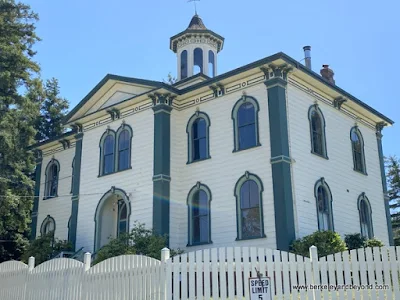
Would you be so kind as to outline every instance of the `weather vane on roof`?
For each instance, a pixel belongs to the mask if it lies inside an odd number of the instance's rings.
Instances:
[[[200,2],[200,0],[188,0],[188,2],[193,2],[194,3],[195,11],[196,16],[197,14],[197,7],[196,2]]]

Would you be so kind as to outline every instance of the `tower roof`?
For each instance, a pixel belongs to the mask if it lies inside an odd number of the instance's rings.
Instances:
[[[193,29],[194,30],[200,29],[201,30],[205,30],[207,29],[202,20],[196,13],[191,20],[191,21],[188,27],[189,30]]]
[[[223,37],[208,29],[207,29],[199,15],[195,14],[192,18],[187,29],[170,38],[170,49],[177,53],[178,43],[182,43],[186,41],[186,42],[191,43],[193,39],[199,39],[204,38],[210,40],[211,44],[215,44],[218,52],[222,50],[224,42],[224,38]]]

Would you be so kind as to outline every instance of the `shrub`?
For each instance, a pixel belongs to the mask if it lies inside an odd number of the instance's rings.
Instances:
[[[385,245],[382,243],[383,242],[374,238],[373,239],[369,239],[365,241],[364,246],[365,247],[382,247]]]
[[[327,255],[336,253],[341,252],[346,250],[346,245],[341,238],[339,234],[332,231],[317,231],[312,234],[304,237],[293,242],[291,246],[291,252],[300,255],[304,256],[309,257],[309,248],[313,245],[317,247],[319,257],[327,256]]]
[[[167,237],[155,234],[152,230],[146,229],[144,224],[139,223],[135,223],[134,227],[131,232],[110,240],[110,242],[104,246],[96,253],[96,257],[92,264],[96,264],[102,261],[115,256],[132,254],[145,255],[157,259],[161,259],[161,251],[165,246],[167,242]],[[171,250],[171,256],[179,254],[183,252],[183,251],[179,249],[177,250]]]
[[[349,234],[345,235],[345,242],[348,249],[348,250],[357,249],[364,247],[365,241],[366,243],[366,238],[360,235],[362,234],[359,233],[355,233],[353,234]]]
[[[30,256],[35,257],[35,264],[37,265],[42,263],[50,259],[55,255],[63,251],[70,251],[74,249],[71,243],[65,240],[54,239],[53,231],[49,233],[41,236],[34,240],[30,242],[30,244],[25,252],[22,257],[22,261],[27,263]]]

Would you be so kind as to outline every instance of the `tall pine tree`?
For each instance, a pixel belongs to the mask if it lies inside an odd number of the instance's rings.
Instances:
[[[391,156],[386,160],[387,178],[389,186],[388,192],[390,209],[391,211],[391,218],[392,224],[393,234],[395,245],[400,245],[400,160],[393,156]]]
[[[37,15],[31,11],[30,6],[11,0],[0,0],[0,7],[0,262],[11,259],[18,259],[27,243],[27,237],[29,233],[30,213],[33,200],[33,182],[29,176],[34,168],[34,159],[32,154],[27,151],[27,147],[33,143],[35,134],[34,124],[39,114],[39,105],[21,94],[20,90],[27,89],[31,85],[33,76],[39,72],[39,67],[33,60],[35,53],[32,49],[33,45],[39,40],[35,33],[35,23],[38,19]]]
[[[46,81],[44,86],[41,80],[36,81],[34,85],[32,85],[28,93],[28,97],[33,101],[38,101],[40,105],[41,114],[37,121],[36,125],[37,133],[36,138],[39,142],[48,139],[61,135],[64,131],[62,124],[62,120],[66,114],[69,106],[68,101],[60,96],[60,91],[57,78],[52,78]]]

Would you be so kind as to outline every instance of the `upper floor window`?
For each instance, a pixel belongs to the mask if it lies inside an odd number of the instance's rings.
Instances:
[[[188,163],[189,163],[210,158],[209,147],[209,135],[210,119],[206,113],[197,111],[189,120],[187,125],[188,143]]]
[[[41,235],[45,235],[51,233],[55,234],[54,233],[55,229],[55,222],[54,218],[49,215],[44,219],[44,220],[42,223],[40,233],[41,231]]]
[[[45,199],[50,198],[57,197],[58,195],[58,184],[59,178],[60,166],[59,162],[55,159],[52,159],[49,163],[46,168],[45,177],[46,177],[45,182],[45,190],[44,197]]]
[[[183,50],[181,53],[181,79],[184,79],[188,77],[188,55],[187,50]]]
[[[118,166],[117,171],[120,171],[125,170],[131,168],[131,147],[132,131],[131,127],[125,124],[123,124],[119,129],[117,132],[118,145],[117,154]]]
[[[372,219],[372,215],[370,203],[368,199],[365,195],[365,193],[363,193],[359,196],[358,201],[358,206],[360,222],[361,231],[361,235],[366,238],[368,239],[372,239],[374,234],[373,233]]]
[[[112,130],[108,129],[103,135],[100,141],[100,176],[102,175],[106,175],[114,172],[115,168],[114,169],[115,163],[115,139],[116,133]]]
[[[244,95],[234,106],[232,111],[232,115],[234,130],[234,152],[237,151],[243,150],[257,146],[259,146],[258,119],[258,115],[259,107],[258,103],[256,99],[252,97]]]
[[[262,198],[263,187],[260,179],[255,175],[247,172],[237,181],[235,188],[235,192],[237,212],[237,240],[245,239],[260,238],[265,237],[264,230]]]
[[[213,51],[211,50],[209,50],[208,55],[208,73],[210,77],[215,77],[215,55]]]
[[[200,48],[195,48],[193,54],[193,75],[195,75],[199,73],[203,73],[203,50]]]
[[[189,238],[188,245],[193,245],[200,244],[211,243],[211,225],[210,210],[211,192],[207,186],[202,184],[198,182],[196,186],[191,189],[188,196],[189,232]]]
[[[310,107],[309,112],[310,131],[311,139],[311,152],[321,156],[327,158],[326,140],[325,131],[325,120],[321,110],[319,109],[318,105],[314,105]]]
[[[357,126],[356,126],[351,129],[350,136],[352,147],[353,160],[354,170],[362,173],[366,174],[366,168],[364,150],[364,143],[362,135],[360,131]]]
[[[334,230],[333,222],[332,207],[332,197],[329,186],[322,177],[315,185],[315,194],[317,210],[318,228],[321,231]]]

